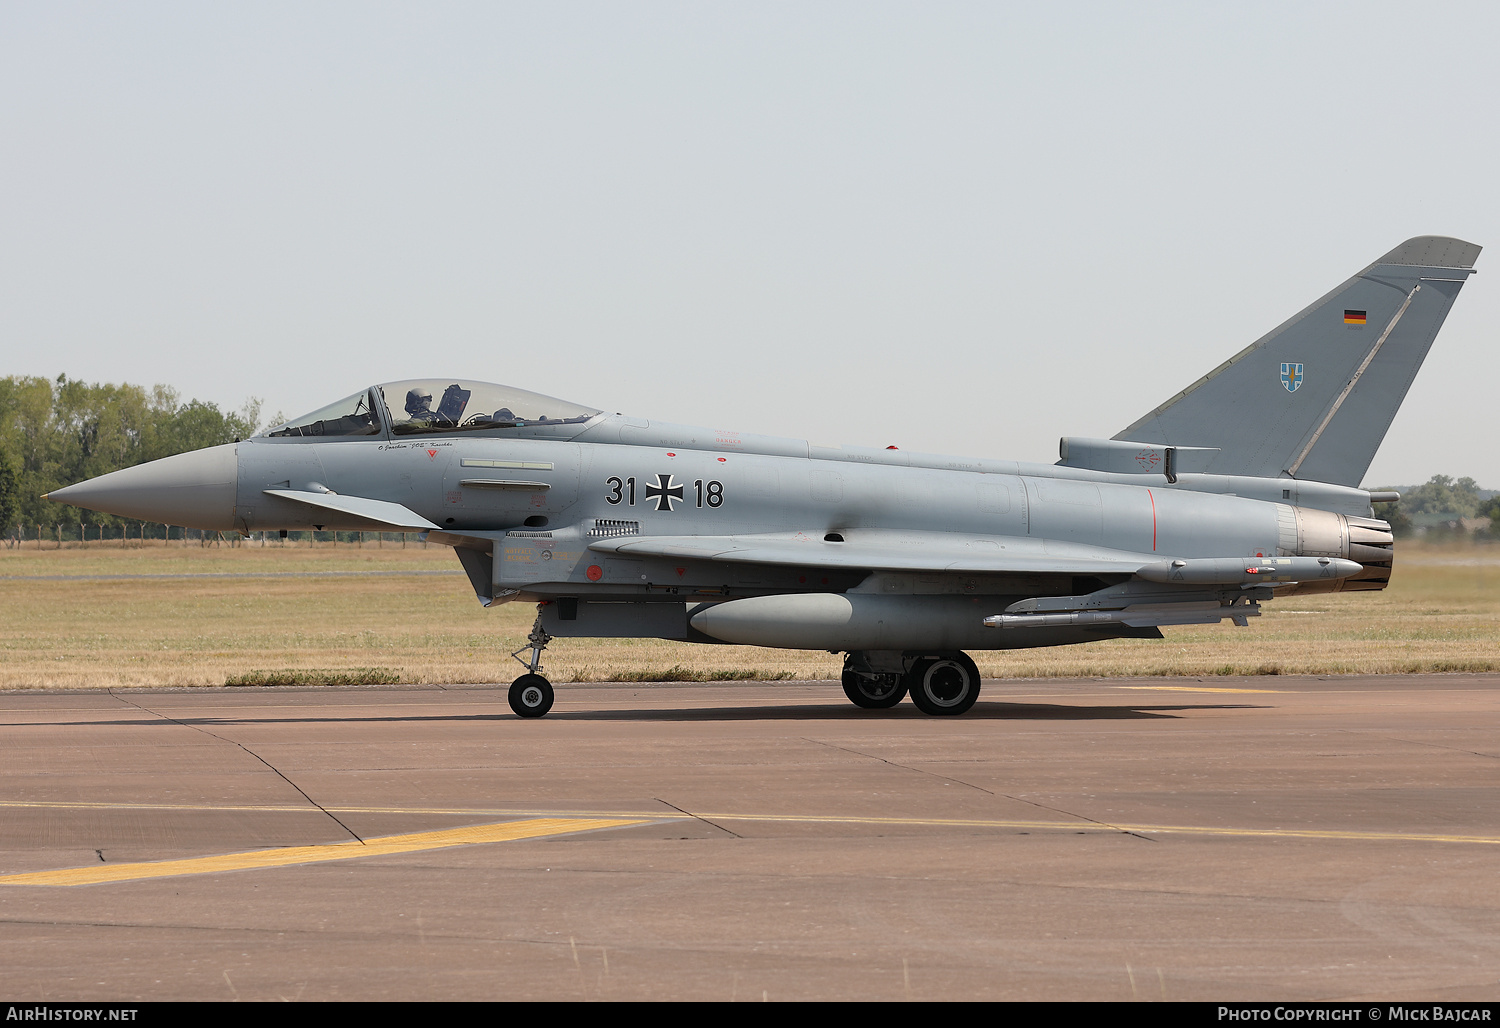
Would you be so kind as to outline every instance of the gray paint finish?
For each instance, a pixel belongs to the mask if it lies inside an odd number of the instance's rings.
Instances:
[[[540,602],[531,667],[550,636],[627,635],[850,651],[859,673],[923,674],[921,661],[963,670],[952,651],[1069,644],[1123,634],[1158,636],[1157,625],[1245,621],[1277,595],[1384,588],[1394,560],[1390,527],[1371,518],[1370,494],[1356,486],[1479,251],[1474,245],[1437,236],[1407,242],[1111,440],[1065,437],[1058,466],[840,446],[603,414],[497,385],[431,380],[449,414],[376,409],[310,421],[320,435],[263,437],[122,471],[54,493],[54,499],[154,520],[219,530],[415,528],[454,548],[481,603]],[[462,407],[469,395],[533,397],[535,411]],[[369,390],[370,397],[411,394],[396,382]]]

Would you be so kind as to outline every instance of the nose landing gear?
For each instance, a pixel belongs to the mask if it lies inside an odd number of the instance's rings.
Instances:
[[[526,644],[512,653],[512,657],[527,668],[527,672],[514,680],[508,691],[508,701],[513,711],[519,716],[525,718],[536,718],[546,715],[553,706],[555,695],[551,684],[542,674],[541,653],[553,638],[542,628],[542,617],[540,610]],[[530,660],[523,660],[520,655],[530,649]]]

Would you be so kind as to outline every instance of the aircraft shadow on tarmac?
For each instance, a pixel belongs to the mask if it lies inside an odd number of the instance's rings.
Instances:
[[[929,720],[928,716],[907,705],[881,710],[865,710],[842,704],[780,706],[769,704],[761,706],[563,710],[553,710],[552,720],[647,722],[777,721],[854,721]],[[954,723],[976,720],[1035,721],[1170,719],[1187,712],[1267,709],[1265,704],[1094,705],[1090,706],[982,701]],[[494,713],[466,714],[329,717],[187,717],[158,719],[117,718],[82,721],[52,722],[50,726],[221,727],[244,725],[339,723],[425,723],[517,720],[508,710]],[[38,727],[47,723],[31,721],[15,727]]]
[[[868,710],[840,704],[818,705],[697,708],[554,711],[551,716],[559,720],[602,721],[661,721],[680,722],[707,721],[787,720],[885,721],[896,720],[929,721],[929,716],[904,704],[895,708]],[[1180,712],[1207,710],[1256,709],[1256,705],[1244,704],[1073,706],[1054,704],[1030,704],[981,701],[955,722],[976,720],[1032,720],[1055,721],[1177,718]]]

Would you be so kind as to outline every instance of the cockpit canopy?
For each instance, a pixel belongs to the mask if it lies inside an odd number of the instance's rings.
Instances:
[[[435,434],[582,423],[599,414],[598,410],[513,387],[481,382],[434,379],[386,383],[361,392],[263,433],[269,437],[314,437],[383,435],[387,427],[392,435]]]
[[[414,380],[377,386],[374,391],[381,396],[391,419],[391,432],[396,435],[496,428],[513,428],[533,425],[580,424],[599,414],[598,410],[513,387],[479,382],[456,382],[449,380]]]

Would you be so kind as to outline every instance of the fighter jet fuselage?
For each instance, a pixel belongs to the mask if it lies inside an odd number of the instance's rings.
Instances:
[[[907,693],[928,714],[962,713],[980,688],[976,666],[962,651],[1067,644],[1120,636],[1160,637],[1162,626],[1230,621],[1245,626],[1263,602],[1295,592],[1381,589],[1391,577],[1394,540],[1359,481],[1480,249],[1458,240],[1424,236],[1403,245],[1110,440],[1064,437],[1056,465],[840,447],[613,415],[523,390],[458,378],[377,385],[250,440],[157,461],[56,491],[52,499],[131,517],[221,531],[357,530],[418,532],[454,548],[481,603],[538,603],[526,673],[511,688],[512,707],[525,716],[544,714],[553,700],[539,657],[553,637],[631,636],[846,652],[845,691],[861,707],[889,706]]]

